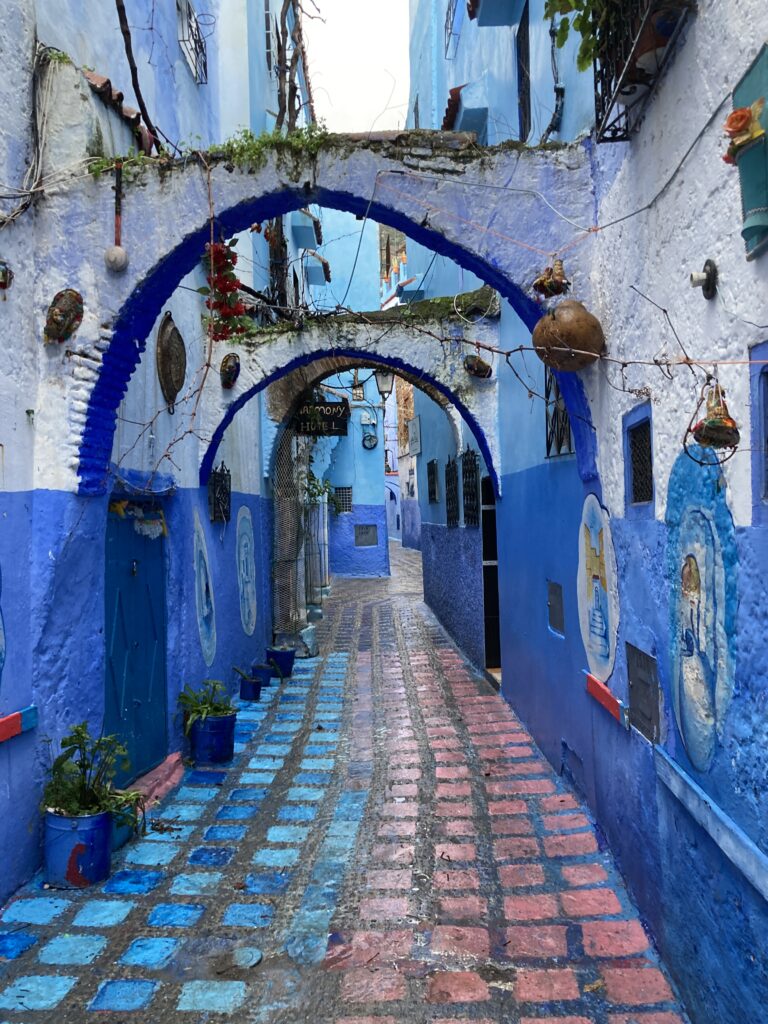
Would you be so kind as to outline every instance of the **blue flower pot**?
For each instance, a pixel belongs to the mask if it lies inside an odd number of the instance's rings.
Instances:
[[[296,649],[267,648],[265,660],[272,666],[272,677],[282,676],[284,678],[290,677],[292,673],[296,653]]]
[[[241,678],[240,683],[240,689],[239,693],[241,701],[259,701],[263,684],[261,679],[253,677]]]
[[[261,687],[265,687],[270,685],[273,670],[271,666],[254,661],[251,665],[250,670],[251,679],[258,681]]]
[[[223,716],[209,716],[204,719],[195,721],[190,730],[190,740],[193,758],[196,765],[206,765],[227,763],[234,758],[234,738],[236,718],[236,713]]]
[[[44,868],[46,885],[57,888],[83,888],[100,883],[109,877],[111,869],[112,831],[112,815],[108,812],[79,816],[65,816],[46,811],[44,826]]]

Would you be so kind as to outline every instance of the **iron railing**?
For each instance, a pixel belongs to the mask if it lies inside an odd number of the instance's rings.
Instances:
[[[464,0],[448,0],[446,11],[444,30],[445,54],[445,59],[453,59],[456,55],[461,26],[464,10],[463,4]]]
[[[550,458],[573,453],[571,428],[569,417],[556,377],[550,367],[545,367],[545,374],[546,442],[546,457]]]
[[[462,469],[462,486],[464,527],[478,527],[480,523],[480,484],[479,457],[477,453],[471,449],[467,448],[461,457]]]
[[[436,503],[439,501],[438,488],[438,460],[430,460],[427,464],[428,490],[428,503]]]
[[[446,501],[447,527],[457,527],[459,523],[458,473],[458,462],[449,458],[446,465],[445,472],[445,487]]]
[[[208,80],[207,59],[207,51],[203,26],[203,18],[211,18],[211,15],[199,17],[189,0],[177,0],[177,5],[179,32],[179,42],[192,71],[198,84],[206,84]]]
[[[688,17],[696,8],[695,0],[624,0],[609,6],[596,25],[597,51],[594,67],[597,142],[626,142],[639,127],[648,102],[665,67],[674,51],[681,31]]]

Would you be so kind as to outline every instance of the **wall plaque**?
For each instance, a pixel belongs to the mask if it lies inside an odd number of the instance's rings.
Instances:
[[[378,546],[378,529],[376,524],[363,524],[355,526],[355,546]]]
[[[350,413],[349,404],[345,401],[340,402],[306,402],[301,405],[294,417],[294,429],[297,434],[308,436],[346,436],[348,431],[348,424]]]

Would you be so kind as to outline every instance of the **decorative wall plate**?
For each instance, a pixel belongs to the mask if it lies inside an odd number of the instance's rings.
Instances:
[[[220,378],[223,389],[232,389],[234,386],[239,376],[241,367],[239,356],[235,353],[228,353],[222,360],[220,367]]]
[[[70,338],[80,325],[83,318],[83,299],[81,294],[75,290],[67,288],[56,294],[48,310],[44,334],[45,343],[56,341],[60,343]]]
[[[184,384],[187,362],[185,345],[182,337],[174,322],[171,314],[167,313],[162,320],[157,337],[156,356],[158,377],[162,393],[168,405],[169,414],[174,412],[176,399]]]
[[[378,443],[378,438],[376,434],[371,432],[363,433],[362,441],[363,447],[368,450],[375,449]]]

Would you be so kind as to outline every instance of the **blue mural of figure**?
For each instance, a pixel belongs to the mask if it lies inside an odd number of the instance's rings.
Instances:
[[[6,641],[3,616],[2,615],[2,609],[0,606],[0,687],[2,684],[2,677],[6,656]],[[2,596],[2,571],[0,568],[0,599]]]
[[[214,660],[217,640],[216,633],[215,607],[213,587],[209,566],[204,531],[197,510],[195,510],[194,539],[194,562],[196,607],[201,648],[206,665],[210,666]]]
[[[250,635],[254,634],[257,617],[256,573],[254,549],[254,537],[250,510],[244,506],[238,511],[237,526],[237,541],[236,545],[238,580],[241,621],[245,634]]]
[[[685,750],[693,766],[702,772],[709,769],[715,756],[733,691],[733,675],[735,663],[736,579],[737,555],[733,522],[727,506],[725,485],[719,466],[699,466],[683,454],[677,460],[671,474],[666,518],[669,529],[668,566],[672,589],[670,605],[670,633],[672,657],[672,695],[675,718]]]

